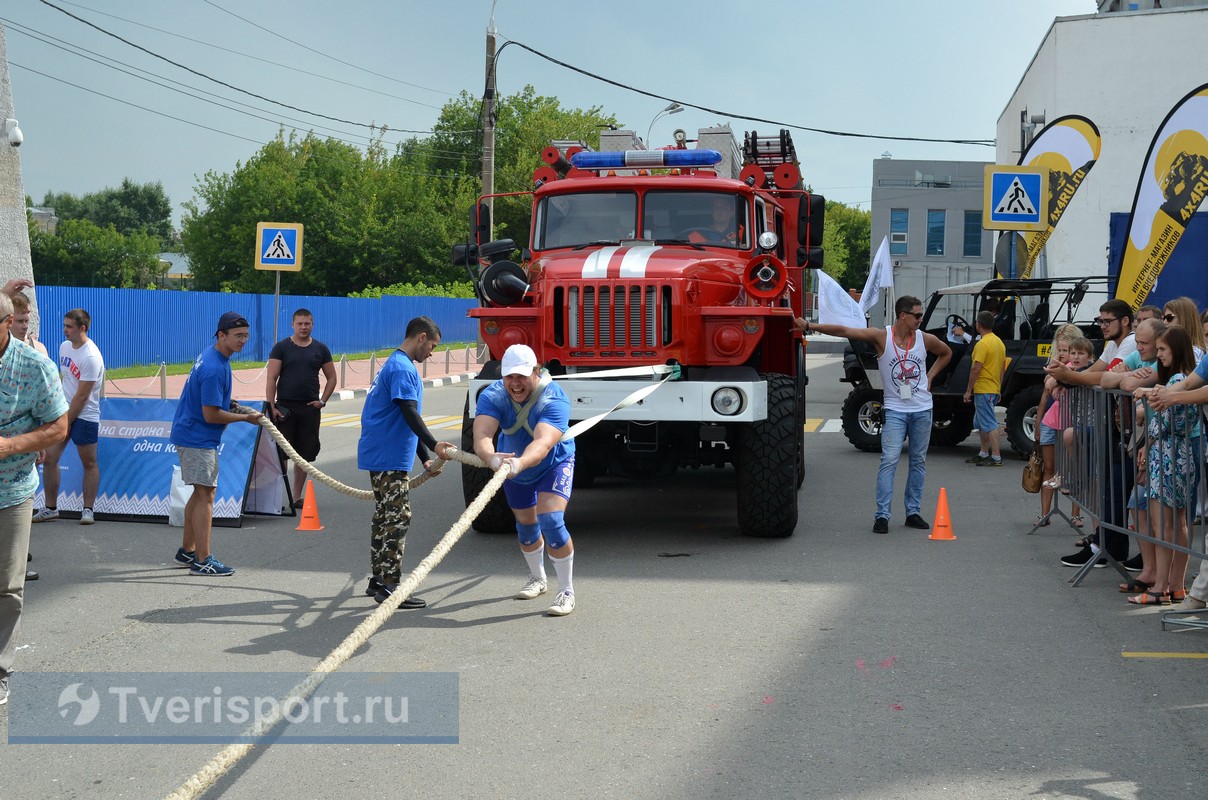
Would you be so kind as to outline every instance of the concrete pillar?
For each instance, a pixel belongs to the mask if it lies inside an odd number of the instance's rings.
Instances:
[[[5,137],[0,137],[0,285],[13,278],[33,278],[25,199],[19,159],[20,148],[12,147]],[[0,134],[3,133],[3,119],[16,118],[9,75],[4,28],[0,24]],[[36,335],[39,330],[39,316],[35,297],[31,297],[31,333]]]

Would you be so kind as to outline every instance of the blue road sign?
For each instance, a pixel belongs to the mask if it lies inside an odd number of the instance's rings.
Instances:
[[[261,222],[257,226],[257,246],[256,269],[287,271],[297,271],[301,270],[303,228],[302,224]]]
[[[1041,230],[1047,225],[1047,170],[1030,167],[1011,167],[994,166],[986,168],[986,184],[984,217],[984,227],[992,229]]]

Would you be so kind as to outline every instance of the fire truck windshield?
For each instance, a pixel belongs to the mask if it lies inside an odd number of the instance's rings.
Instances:
[[[632,192],[594,192],[577,194],[565,194],[544,198],[537,207],[534,240],[534,248],[539,250],[581,246],[599,243],[617,243],[623,239],[635,238],[637,214],[637,194]]]
[[[543,198],[537,207],[533,246],[537,250],[581,247],[597,244],[617,243],[627,239],[653,240],[657,243],[681,243],[743,249],[749,249],[748,201],[741,196],[717,192],[683,191],[649,191],[644,197],[641,228],[636,226],[638,198],[634,192],[599,192],[559,195]]]
[[[655,241],[675,241],[745,249],[749,247],[749,240],[747,201],[742,196],[713,192],[651,191],[645,195],[643,210],[643,227],[652,233]]]

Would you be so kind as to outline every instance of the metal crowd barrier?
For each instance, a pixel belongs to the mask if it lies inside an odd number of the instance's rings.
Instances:
[[[1127,581],[1135,579],[1120,563],[1127,557],[1129,538],[1143,544],[1142,552],[1161,566],[1174,562],[1176,575],[1167,590],[1186,590],[1185,574],[1208,568],[1204,534],[1208,514],[1204,438],[1208,433],[1199,405],[1175,405],[1161,412],[1152,412],[1146,399],[1122,391],[1078,386],[1068,388],[1063,399],[1055,452],[1055,470],[1059,486],[1049,515],[1069,519],[1060,508],[1061,495],[1080,506],[1088,519],[1093,551]],[[1162,624],[1208,628],[1208,619],[1186,618],[1202,612],[1171,609],[1163,614]],[[1098,558],[1091,558],[1069,581],[1077,586],[1095,565]],[[1186,557],[1189,570],[1179,569],[1179,560]]]

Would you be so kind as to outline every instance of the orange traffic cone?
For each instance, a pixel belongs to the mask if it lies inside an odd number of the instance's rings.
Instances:
[[[952,530],[945,487],[939,490],[939,497],[932,532],[928,538],[934,540],[956,540]]]
[[[295,530],[300,531],[322,531],[324,528],[320,521],[312,482],[307,480],[306,484],[304,504],[299,524]]]

